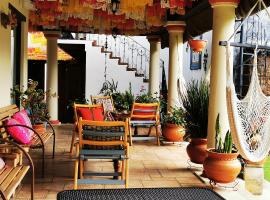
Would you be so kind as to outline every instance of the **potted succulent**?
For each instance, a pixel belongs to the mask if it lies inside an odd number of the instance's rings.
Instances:
[[[176,142],[183,141],[183,138],[185,134],[185,127],[186,123],[185,118],[185,114],[184,110],[180,107],[174,107],[173,109],[172,107],[172,112],[167,114],[168,115],[164,115],[163,123],[164,125],[162,132],[162,134],[166,140],[172,142]]]
[[[182,103],[185,110],[186,129],[189,134],[191,138],[190,142],[186,149],[188,154],[191,161],[198,164],[203,164],[204,160],[207,156],[207,141],[206,136],[207,138],[208,115],[209,93],[209,84],[203,80],[199,82],[194,80],[187,85],[187,91],[185,95],[181,95]]]
[[[237,177],[241,170],[241,164],[237,157],[240,154],[235,150],[233,148],[231,132],[228,130],[225,137],[224,142],[221,136],[221,133],[219,121],[219,116],[218,114],[216,121],[215,129],[216,131],[216,137],[215,148],[209,149],[207,151],[208,155],[203,164],[204,171],[206,176],[211,180],[215,182],[222,183],[229,183],[234,181]]]

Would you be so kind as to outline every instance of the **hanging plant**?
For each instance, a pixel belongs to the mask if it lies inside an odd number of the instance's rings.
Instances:
[[[206,40],[196,39],[192,39],[188,41],[189,44],[191,49],[192,49],[193,52],[197,52],[199,53],[203,51],[207,43],[207,42]]]

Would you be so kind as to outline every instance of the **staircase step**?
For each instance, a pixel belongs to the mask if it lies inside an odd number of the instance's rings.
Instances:
[[[110,58],[111,59],[119,59],[120,60],[122,58],[115,56],[114,57],[111,53]]]
[[[148,78],[144,78],[143,81],[145,83],[149,83],[149,79]]]
[[[144,74],[139,73],[135,73],[135,77],[144,77]]]
[[[134,68],[128,67],[127,66],[126,71],[136,71],[138,69]]]
[[[122,62],[119,60],[118,63],[118,65],[128,65],[128,63]]]

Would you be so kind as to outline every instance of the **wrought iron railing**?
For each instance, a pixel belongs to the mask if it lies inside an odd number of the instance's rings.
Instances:
[[[149,78],[149,69],[150,55],[150,51],[136,41],[130,37],[119,35],[115,36],[109,35],[93,34],[89,34],[86,39],[92,41],[94,45],[102,47],[103,51],[111,54],[109,58],[114,58],[119,59],[119,64],[127,64],[127,71],[135,71],[135,75],[138,77],[143,77],[146,82]],[[164,65],[164,61],[160,58],[160,67],[162,68]]]

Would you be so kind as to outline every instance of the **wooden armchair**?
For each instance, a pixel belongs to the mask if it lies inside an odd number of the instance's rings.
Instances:
[[[93,105],[89,104],[78,104],[74,103],[73,107],[74,109],[74,123],[72,137],[70,149],[71,156],[73,153],[73,149],[75,141],[76,136],[78,132],[78,126],[79,118],[81,117],[84,119],[100,121],[103,121],[105,117],[104,116],[104,111],[103,104],[97,104]]]
[[[159,103],[136,103],[134,102],[129,120],[129,133],[130,145],[132,145],[132,134],[131,127],[137,128],[138,127],[145,127],[149,128],[148,137],[138,137],[135,139],[142,140],[152,139],[153,138],[149,137],[152,127],[155,127],[156,131],[156,137],[157,145],[160,145],[159,134],[160,117],[159,116],[159,107],[160,107]]]
[[[128,148],[129,146],[127,141],[128,129],[128,121],[125,122],[121,121],[96,121],[84,120],[83,121],[81,117],[78,124],[79,138],[79,143],[76,149],[76,154],[77,158],[75,162],[74,189],[77,189],[77,184],[124,184],[126,188],[128,185]],[[112,172],[101,172],[103,171],[95,172],[85,171],[84,166],[84,161],[89,161],[93,159],[117,160],[122,163],[121,172],[116,171]],[[93,176],[102,176],[121,177],[121,180],[115,179],[83,179],[84,175]],[[78,169],[80,165],[79,175],[80,179],[78,179]]]

